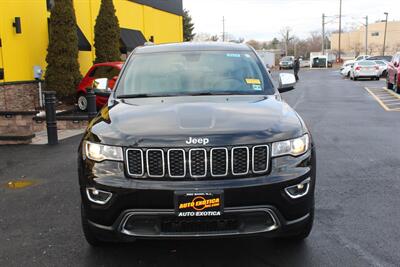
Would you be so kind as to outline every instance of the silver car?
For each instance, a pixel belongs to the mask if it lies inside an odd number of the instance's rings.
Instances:
[[[360,78],[369,78],[372,80],[379,80],[380,76],[380,74],[379,65],[374,61],[362,60],[364,61],[359,61],[355,62],[353,67],[350,72],[350,77],[352,80],[356,80]]]

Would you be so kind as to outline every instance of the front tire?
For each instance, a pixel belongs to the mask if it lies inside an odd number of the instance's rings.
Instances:
[[[396,93],[400,93],[399,90],[398,84],[398,80],[396,76],[395,75],[393,87],[393,91]]]

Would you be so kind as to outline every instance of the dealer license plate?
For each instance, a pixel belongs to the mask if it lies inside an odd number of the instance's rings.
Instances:
[[[210,192],[175,192],[175,212],[178,217],[197,217],[214,216],[218,216],[222,215],[223,209],[223,195],[222,191],[214,191]]]

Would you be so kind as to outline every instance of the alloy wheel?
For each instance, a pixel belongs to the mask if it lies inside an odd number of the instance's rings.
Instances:
[[[78,101],[77,102],[79,110],[84,111],[88,110],[87,109],[87,100],[85,95],[81,95],[78,97]]]

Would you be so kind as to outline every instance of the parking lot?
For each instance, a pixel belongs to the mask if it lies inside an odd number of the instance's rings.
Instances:
[[[0,266],[201,266],[397,266],[400,261],[400,233],[398,229],[400,218],[400,170],[400,112],[399,97],[384,89],[385,81],[354,81],[343,79],[336,70],[301,70],[300,81],[294,90],[283,94],[283,98],[298,111],[310,128],[317,147],[318,159],[316,197],[316,217],[313,232],[303,244],[257,238],[251,239],[225,239],[178,241],[141,241],[126,245],[119,245],[98,249],[91,248],[84,239],[80,224],[80,200],[77,175],[76,156],[80,135],[62,141],[59,146],[5,146],[0,148]],[[22,188],[17,188],[8,182],[28,179],[32,184]]]

